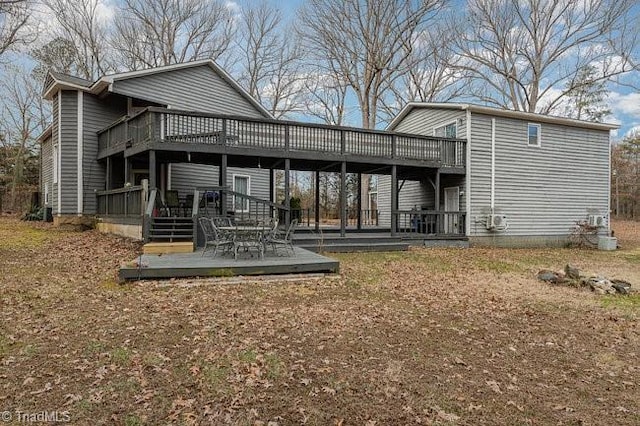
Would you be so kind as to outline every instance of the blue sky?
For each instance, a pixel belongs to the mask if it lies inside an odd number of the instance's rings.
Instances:
[[[605,121],[620,124],[621,128],[619,131],[613,133],[614,138],[620,138],[632,129],[636,129],[640,130],[640,93],[626,85],[619,85],[613,84],[609,85],[610,93],[608,100],[609,107],[613,113]],[[266,0],[280,9],[286,17],[293,18],[296,10],[304,4],[305,0]],[[347,123],[351,125],[359,125],[359,110],[355,99],[348,99],[347,110]],[[227,0],[229,4],[249,4],[256,3],[260,0]],[[640,86],[640,82],[639,73],[633,76],[633,78],[625,77],[626,82],[632,81],[636,86]],[[112,7],[116,4],[117,0],[101,0],[106,4]],[[465,0],[454,0],[462,4]],[[640,10],[640,3],[636,8]]]
[[[640,93],[627,85],[617,84],[609,84],[610,93],[607,102],[612,114],[605,120],[608,122],[621,125],[620,130],[612,132],[614,139],[621,139],[626,134],[633,130],[640,130]],[[269,0],[269,2],[282,10],[287,16],[292,17],[297,9],[304,4],[304,0]],[[625,81],[640,86],[640,77],[637,72],[636,75],[623,77]],[[349,124],[356,125],[359,117],[357,113],[348,114],[349,121],[356,121]],[[347,107],[352,111],[357,111],[357,103],[353,99]],[[462,0],[454,0],[459,2],[462,6],[465,2]],[[640,10],[640,2],[635,8]],[[236,1],[241,4],[244,1]]]

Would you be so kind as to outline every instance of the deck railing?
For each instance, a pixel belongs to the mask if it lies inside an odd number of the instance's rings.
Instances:
[[[103,150],[133,146],[147,142],[167,142],[206,145],[222,145],[284,151],[326,152],[343,155],[436,162],[443,166],[466,167],[466,140],[460,140],[327,125],[211,114],[172,110],[163,108],[149,107],[132,117],[122,119],[99,132],[99,150]]]
[[[98,216],[108,217],[113,216],[131,218],[141,218],[144,212],[147,194],[143,185],[140,185],[96,192],[97,202],[97,212]]]
[[[465,228],[466,212],[449,212],[426,210],[413,210],[406,210],[393,212],[397,217],[398,228],[397,232],[403,234],[419,234],[443,236],[465,236]]]

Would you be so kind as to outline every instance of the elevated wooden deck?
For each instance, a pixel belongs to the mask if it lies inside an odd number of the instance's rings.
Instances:
[[[169,278],[237,276],[242,275],[267,275],[301,273],[335,273],[339,271],[339,261],[301,248],[295,247],[295,256],[277,256],[272,253],[266,253],[264,259],[252,258],[245,255],[235,260],[230,256],[223,256],[217,255],[214,259],[212,251],[207,252],[203,257],[201,250],[191,253],[181,253],[157,255],[153,254],[144,254],[120,268],[119,275],[120,279],[131,280]]]
[[[262,159],[263,167],[270,163],[276,163],[283,158],[291,159],[300,170],[314,170],[320,160],[329,164],[333,162],[348,162],[351,168],[361,166],[365,170],[394,165],[409,167],[446,169],[447,173],[465,173],[466,161],[466,140],[436,137],[318,124],[222,115],[149,107],[134,116],[123,118],[98,132],[99,145],[98,160],[120,152],[128,157],[150,150],[170,152],[173,159],[179,153],[189,152],[195,158],[199,155],[228,155],[232,158],[252,158],[257,165],[257,157]],[[249,160],[243,167],[252,166]],[[326,171],[326,164],[321,168]]]

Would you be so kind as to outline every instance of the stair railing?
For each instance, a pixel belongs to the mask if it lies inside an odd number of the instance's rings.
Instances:
[[[152,219],[156,205],[156,200],[158,191],[157,188],[152,188],[149,192],[148,199],[143,218],[143,238],[145,242],[150,242],[151,231]]]

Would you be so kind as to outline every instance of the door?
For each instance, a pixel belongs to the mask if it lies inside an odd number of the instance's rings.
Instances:
[[[444,189],[444,206],[445,210],[444,215],[444,232],[447,234],[459,234],[458,225],[458,214],[460,206],[459,202],[460,192],[459,187],[449,187]],[[449,212],[456,212],[452,213]]]

